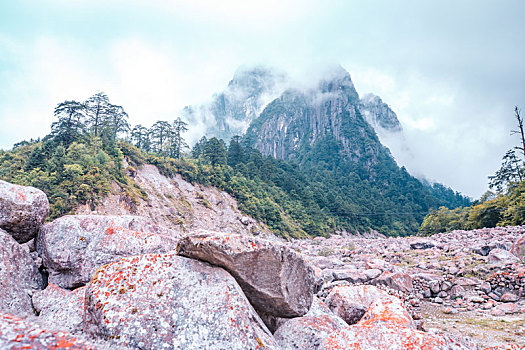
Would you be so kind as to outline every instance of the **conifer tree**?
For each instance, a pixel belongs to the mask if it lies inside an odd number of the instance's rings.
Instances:
[[[154,123],[150,129],[151,140],[153,151],[163,156],[166,156],[170,147],[169,141],[172,136],[173,132],[172,125],[166,121],[158,121]]]
[[[86,108],[86,112],[88,120],[89,126],[95,137],[98,137],[107,120],[111,107],[108,96],[105,93],[101,92],[96,94],[91,97],[85,102]]]
[[[51,133],[55,140],[67,147],[73,142],[81,138],[85,132],[86,126],[84,122],[85,114],[86,110],[85,105],[76,101],[66,101],[57,105],[54,111],[54,115],[58,120],[51,125],[52,132]]]
[[[174,152],[173,156],[180,160],[184,148],[190,148],[181,135],[188,130],[186,122],[182,121],[180,117],[173,122],[172,144],[172,148]]]
[[[204,146],[208,141],[206,137],[207,136],[203,136],[193,147],[191,151],[191,154],[192,158],[197,159],[201,156]]]
[[[139,124],[134,127],[131,132],[131,139],[135,146],[145,151],[146,152],[150,152],[151,150],[151,145],[150,134],[149,129]]]
[[[234,166],[243,161],[243,149],[240,143],[241,137],[239,136],[233,136],[229,144],[227,157],[229,165]]]
[[[226,164],[227,155],[226,148],[224,141],[220,140],[214,137],[208,141],[204,144],[203,151],[203,156],[205,160],[206,160],[215,168],[216,165],[222,165]]]
[[[113,138],[116,139],[119,134],[123,133],[127,133],[130,131],[130,127],[128,121],[129,116],[124,110],[123,106],[113,105],[109,105],[108,111],[107,126],[109,129]]]

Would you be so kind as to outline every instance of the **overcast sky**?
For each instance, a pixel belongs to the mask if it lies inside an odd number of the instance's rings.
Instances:
[[[183,106],[208,101],[212,94],[223,89],[240,65],[264,64],[276,66],[293,74],[307,74],[318,65],[337,62],[349,71],[360,95],[370,92],[377,94],[394,109],[402,123],[411,153],[399,156],[411,171],[441,182],[472,197],[479,197],[487,188],[487,176],[495,172],[505,151],[518,142],[508,134],[514,127],[513,106],[525,107],[525,0],[469,1],[331,1],[243,0],[133,1],[61,0],[47,1],[0,1],[0,148],[7,149],[20,140],[41,137],[48,133],[56,103],[71,99],[82,100],[99,91],[107,92],[112,102],[123,106],[129,114],[131,123],[150,125],[157,120],[173,120]]]

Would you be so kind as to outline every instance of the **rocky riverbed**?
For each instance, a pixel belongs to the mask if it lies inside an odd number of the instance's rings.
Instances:
[[[36,189],[0,182],[0,348],[139,349],[519,349],[525,347],[525,272],[524,257],[525,227],[510,227],[446,233],[426,238],[416,237],[396,238],[337,235],[327,238],[289,241],[226,228],[220,232],[168,223],[163,225],[149,217],[129,215],[72,215],[43,224],[49,208],[45,195]]]

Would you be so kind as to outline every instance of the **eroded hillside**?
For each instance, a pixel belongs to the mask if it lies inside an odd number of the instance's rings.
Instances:
[[[93,211],[90,206],[86,204],[80,206],[74,211],[78,214],[125,215],[137,215],[145,217],[160,225],[168,227],[175,227],[185,232],[203,229],[224,232],[260,235],[267,237],[274,237],[266,226],[258,222],[240,211],[236,200],[229,194],[214,187],[197,184],[192,184],[184,180],[180,175],[170,178],[161,174],[156,166],[149,164],[144,164],[137,167],[133,173],[128,172],[128,176],[145,192],[146,196],[137,198],[136,202],[131,202],[116,182],[112,184],[112,193],[102,199]]]

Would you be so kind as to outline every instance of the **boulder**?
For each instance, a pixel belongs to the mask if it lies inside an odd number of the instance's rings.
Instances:
[[[514,314],[520,312],[520,309],[518,305],[514,303],[503,303],[498,305],[492,310],[495,310],[500,311],[506,314]]]
[[[423,349],[428,350],[449,349],[466,350],[471,348],[449,338],[437,335],[432,335],[416,330],[414,322],[398,298],[389,295],[384,292],[368,286],[358,286],[362,289],[355,289],[351,292],[356,296],[354,300],[360,300],[364,303],[370,302],[366,312],[359,322],[351,326],[335,331],[323,339],[318,349],[362,349],[387,350]]]
[[[282,244],[277,243],[242,235],[234,235],[212,232],[202,232],[182,238],[179,242],[177,249],[179,255],[199,259],[224,268],[230,272],[238,282],[253,306],[259,311],[279,317],[294,317],[303,315],[310,309],[315,283],[314,269],[299,254]]]
[[[37,349],[41,350],[50,349],[100,349],[105,348],[91,342],[72,335],[66,332],[60,331],[51,331],[32,321],[7,314],[0,313],[0,349]],[[105,349],[117,349],[112,346]]]
[[[282,325],[274,334],[275,339],[279,346],[284,350],[291,350],[295,349],[308,350],[318,350],[322,340],[335,331],[343,329],[347,325],[339,317],[335,316],[324,315],[322,316],[306,316],[294,318]]]
[[[436,246],[436,242],[430,239],[422,238],[415,238],[410,244],[410,248],[416,250],[421,250],[430,249]]]
[[[0,228],[8,232],[17,242],[22,243],[27,242],[36,236],[39,228],[43,223],[49,212],[49,203],[47,197],[44,192],[33,187],[22,186],[16,185],[0,180]]]
[[[100,268],[87,288],[84,321],[84,331],[88,334],[136,348],[147,349],[201,349],[205,348],[222,349],[278,349],[273,337],[247,299],[233,277],[223,269],[199,261],[170,254],[148,254],[132,257],[126,257],[117,262],[111,263]]]
[[[336,316],[336,315],[329,307],[325,302],[321,301],[318,297],[314,296],[312,302],[310,310],[308,312],[305,316]],[[338,317],[336,318],[341,321],[341,326],[346,326],[347,324],[344,320]]]
[[[382,325],[372,325],[364,327],[356,325],[340,330],[334,332],[325,338],[318,349],[327,350],[367,349],[368,350],[404,350],[408,349],[419,350],[469,350],[476,349],[468,345],[463,345],[456,340],[446,336],[429,334],[424,332],[408,328],[399,327],[394,323]]]
[[[515,294],[511,293],[506,293],[502,295],[500,299],[501,302],[516,302],[519,300],[519,296]]]
[[[337,315],[350,325],[355,324],[361,320],[365,314],[370,308],[372,304],[377,303],[381,304],[383,302],[396,308],[396,312],[406,318],[406,324],[413,328],[413,320],[404,310],[403,306],[397,298],[391,296],[387,293],[373,286],[365,285],[358,286],[335,286],[325,300],[329,308]],[[377,308],[378,306],[373,306]]]
[[[49,282],[68,289],[79,287],[84,285],[90,281],[96,269],[105,264],[119,260],[121,257],[142,254],[167,252],[174,249],[180,233],[154,224],[150,219],[134,216],[71,215],[62,217],[42,226],[37,241],[37,249],[49,274]]]
[[[522,237],[518,237],[513,244],[511,249],[511,253],[517,257],[523,262],[525,263],[525,234],[524,234],[520,236]]]
[[[23,316],[33,314],[33,308],[31,304],[31,295],[33,290],[43,288],[43,281],[41,276],[30,255],[29,251],[16,242],[9,234],[0,229],[0,312],[10,313],[14,315]]]
[[[84,300],[86,287],[77,288],[73,291],[63,289],[54,284],[49,284],[45,289],[34,293],[32,299],[34,307],[39,316],[39,320],[54,327],[72,333],[77,333],[82,331],[82,325],[84,309]]]
[[[519,258],[508,251],[503,249],[497,248],[492,250],[491,250],[489,254],[488,255],[488,261],[489,263],[506,265],[508,264],[512,264],[518,262],[519,262]]]
[[[398,272],[393,273],[389,272],[385,272],[375,279],[371,281],[371,284],[376,285],[384,285],[392,289],[400,291],[409,293],[413,291],[412,277],[406,273]]]

